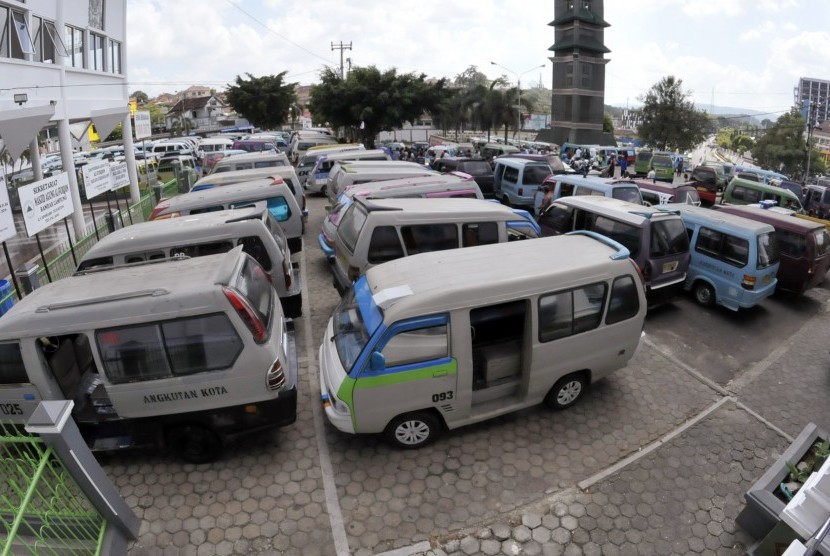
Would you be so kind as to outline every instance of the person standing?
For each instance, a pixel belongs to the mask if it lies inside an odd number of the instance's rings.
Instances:
[[[619,162],[620,169],[621,173],[621,177],[624,178],[628,177],[628,173],[627,171],[628,163],[626,155],[622,155]]]

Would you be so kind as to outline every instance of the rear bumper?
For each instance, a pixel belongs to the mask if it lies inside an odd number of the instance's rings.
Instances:
[[[334,249],[326,242],[324,234],[321,232],[318,236],[318,243],[321,249],[329,262],[333,261],[335,254]]]

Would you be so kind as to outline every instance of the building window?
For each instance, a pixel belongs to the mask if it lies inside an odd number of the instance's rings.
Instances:
[[[89,0],[89,9],[88,11],[89,27],[104,31],[104,0]]]
[[[106,37],[94,33],[90,33],[90,69],[101,71],[105,70],[105,53]]]
[[[4,7],[0,7],[0,57],[7,57],[19,59],[25,59],[27,54],[34,54],[34,49],[29,30],[24,12],[14,10]]]
[[[57,31],[53,22],[36,17],[33,17],[33,26],[34,60],[38,62],[51,63],[56,63],[56,56],[66,57],[69,55],[63,41]]]
[[[117,41],[112,40],[110,41],[109,58],[109,63],[108,67],[110,72],[116,74],[122,74],[121,57],[121,43]]]
[[[73,27],[66,24],[65,29],[65,43],[70,54],[69,66],[77,68],[86,68],[84,37],[85,33],[83,29]]]

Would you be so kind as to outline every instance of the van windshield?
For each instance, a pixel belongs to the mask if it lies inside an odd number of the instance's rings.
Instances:
[[[525,167],[523,179],[525,185],[531,186],[534,185],[541,185],[545,178],[552,173],[551,167],[545,164],[543,165],[528,165]]]
[[[372,331],[368,331],[356,299],[355,288],[351,288],[338,305],[334,313],[332,321],[333,329],[333,340],[341,363],[344,370],[348,374],[370,339]]]
[[[615,187],[612,192],[613,198],[624,201],[630,202],[636,204],[642,204],[642,199],[640,191],[638,187],[634,186],[632,187]]]
[[[338,234],[347,248],[353,253],[361,230],[365,223],[368,215],[360,205],[352,204],[343,216],[338,229]]]
[[[774,232],[766,233],[758,235],[758,268],[766,268],[779,262],[779,251],[777,243],[775,239]]]

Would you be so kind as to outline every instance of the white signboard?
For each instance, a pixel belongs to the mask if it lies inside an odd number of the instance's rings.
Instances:
[[[135,138],[140,139],[152,136],[151,116],[149,111],[136,111],[134,117]]]
[[[111,177],[112,183],[112,189],[115,190],[130,184],[126,161],[125,163],[114,164],[110,164]]]
[[[9,199],[4,175],[0,174],[0,242],[4,242],[9,239],[15,236],[16,232],[12,210]]]
[[[68,174],[64,172],[49,178],[18,188],[18,192],[22,208],[25,225],[29,238],[56,222],[72,214],[74,209],[70,192]]]
[[[112,189],[112,177],[108,161],[99,161],[98,162],[86,164],[82,168],[86,198],[89,200]]]

